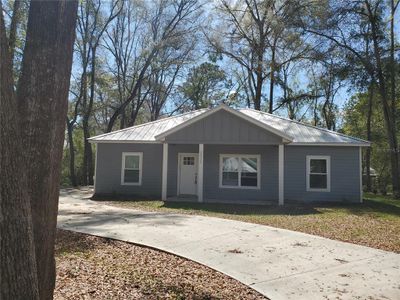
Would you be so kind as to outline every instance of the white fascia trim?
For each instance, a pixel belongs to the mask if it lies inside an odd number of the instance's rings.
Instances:
[[[370,147],[371,145],[372,144],[346,143],[302,143],[294,142],[287,145],[290,146],[316,146],[343,147]]]
[[[276,129],[257,120],[231,108],[224,104],[222,104],[217,107],[190,119],[164,132],[160,134],[155,136],[155,140],[164,140],[166,136],[167,136],[184,128],[221,110],[224,110],[233,114],[261,128],[277,135],[283,138],[285,143],[290,143],[294,138]]]
[[[113,143],[118,144],[122,143],[139,144],[161,144],[161,142],[160,141],[156,141],[142,140],[144,141],[136,140],[88,140],[88,142],[93,144],[104,143]]]

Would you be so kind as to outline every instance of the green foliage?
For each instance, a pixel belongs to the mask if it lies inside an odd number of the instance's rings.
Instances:
[[[382,110],[380,106],[378,95],[375,93],[373,100],[373,104],[371,124],[371,140],[372,144],[371,149],[371,168],[375,169],[378,175],[376,183],[380,192],[385,193],[390,189],[391,176],[390,171],[390,148],[387,141],[385,125]],[[367,128],[368,103],[369,93],[359,93],[352,97],[346,105],[344,111],[343,132],[348,135],[367,139]]]
[[[198,109],[213,106],[222,98],[224,82],[226,79],[226,75],[224,71],[220,69],[218,65],[206,62],[190,69],[186,82],[182,85],[181,90],[185,98],[190,101],[190,107],[194,109]]]

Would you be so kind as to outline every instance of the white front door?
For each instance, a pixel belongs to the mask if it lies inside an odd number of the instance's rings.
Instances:
[[[198,161],[198,153],[179,153],[178,158],[178,164],[179,168],[178,175],[178,195],[197,195],[197,183]]]

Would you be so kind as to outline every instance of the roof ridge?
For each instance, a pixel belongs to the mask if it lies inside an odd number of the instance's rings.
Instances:
[[[137,128],[142,127],[147,125],[156,123],[167,120],[179,117],[186,115],[195,113],[196,112],[209,110],[209,108],[204,108],[200,109],[191,111],[176,115],[174,115],[164,118],[136,125],[125,128],[118,130],[113,131],[106,133],[105,133],[88,138],[88,140],[96,138],[102,137],[119,132],[121,132],[135,128]]]
[[[324,128],[319,127],[308,124],[295,120],[294,120],[284,117],[257,110],[250,108],[241,108],[238,110],[249,110],[263,114],[273,117],[279,118],[294,123],[312,128],[334,134],[344,137],[350,138],[355,140],[367,143],[371,143],[369,141],[359,138],[344,134],[340,133],[336,131],[331,130]]]

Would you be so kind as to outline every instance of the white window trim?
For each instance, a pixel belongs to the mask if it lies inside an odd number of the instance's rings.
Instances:
[[[123,152],[122,154],[122,158],[121,177],[121,185],[131,185],[140,186],[142,183],[142,177],[143,153],[141,152]],[[126,156],[139,156],[139,182],[126,182],[124,181],[125,177],[124,179],[125,172],[124,174],[125,166],[125,162]]]
[[[331,171],[330,156],[329,156],[310,155],[306,157],[306,183],[307,191],[312,192],[330,192],[331,184],[330,185],[331,177]],[[311,188],[310,185],[310,174],[311,176],[310,169],[310,161],[313,159],[326,160],[327,174],[326,172],[327,178],[327,188],[323,189],[317,188]],[[318,175],[319,173],[312,173]],[[324,174],[320,173],[322,175],[326,175]]]
[[[261,155],[257,154],[220,154],[219,165],[219,188],[236,189],[255,189],[259,190],[260,188],[261,176]],[[239,175],[239,179],[238,184],[237,186],[230,186],[224,185],[222,184],[223,164],[223,158],[228,158],[231,157],[236,157],[240,159],[243,158],[256,158],[257,160],[257,186],[254,187],[250,186],[241,186],[240,174],[240,170],[238,171]]]

